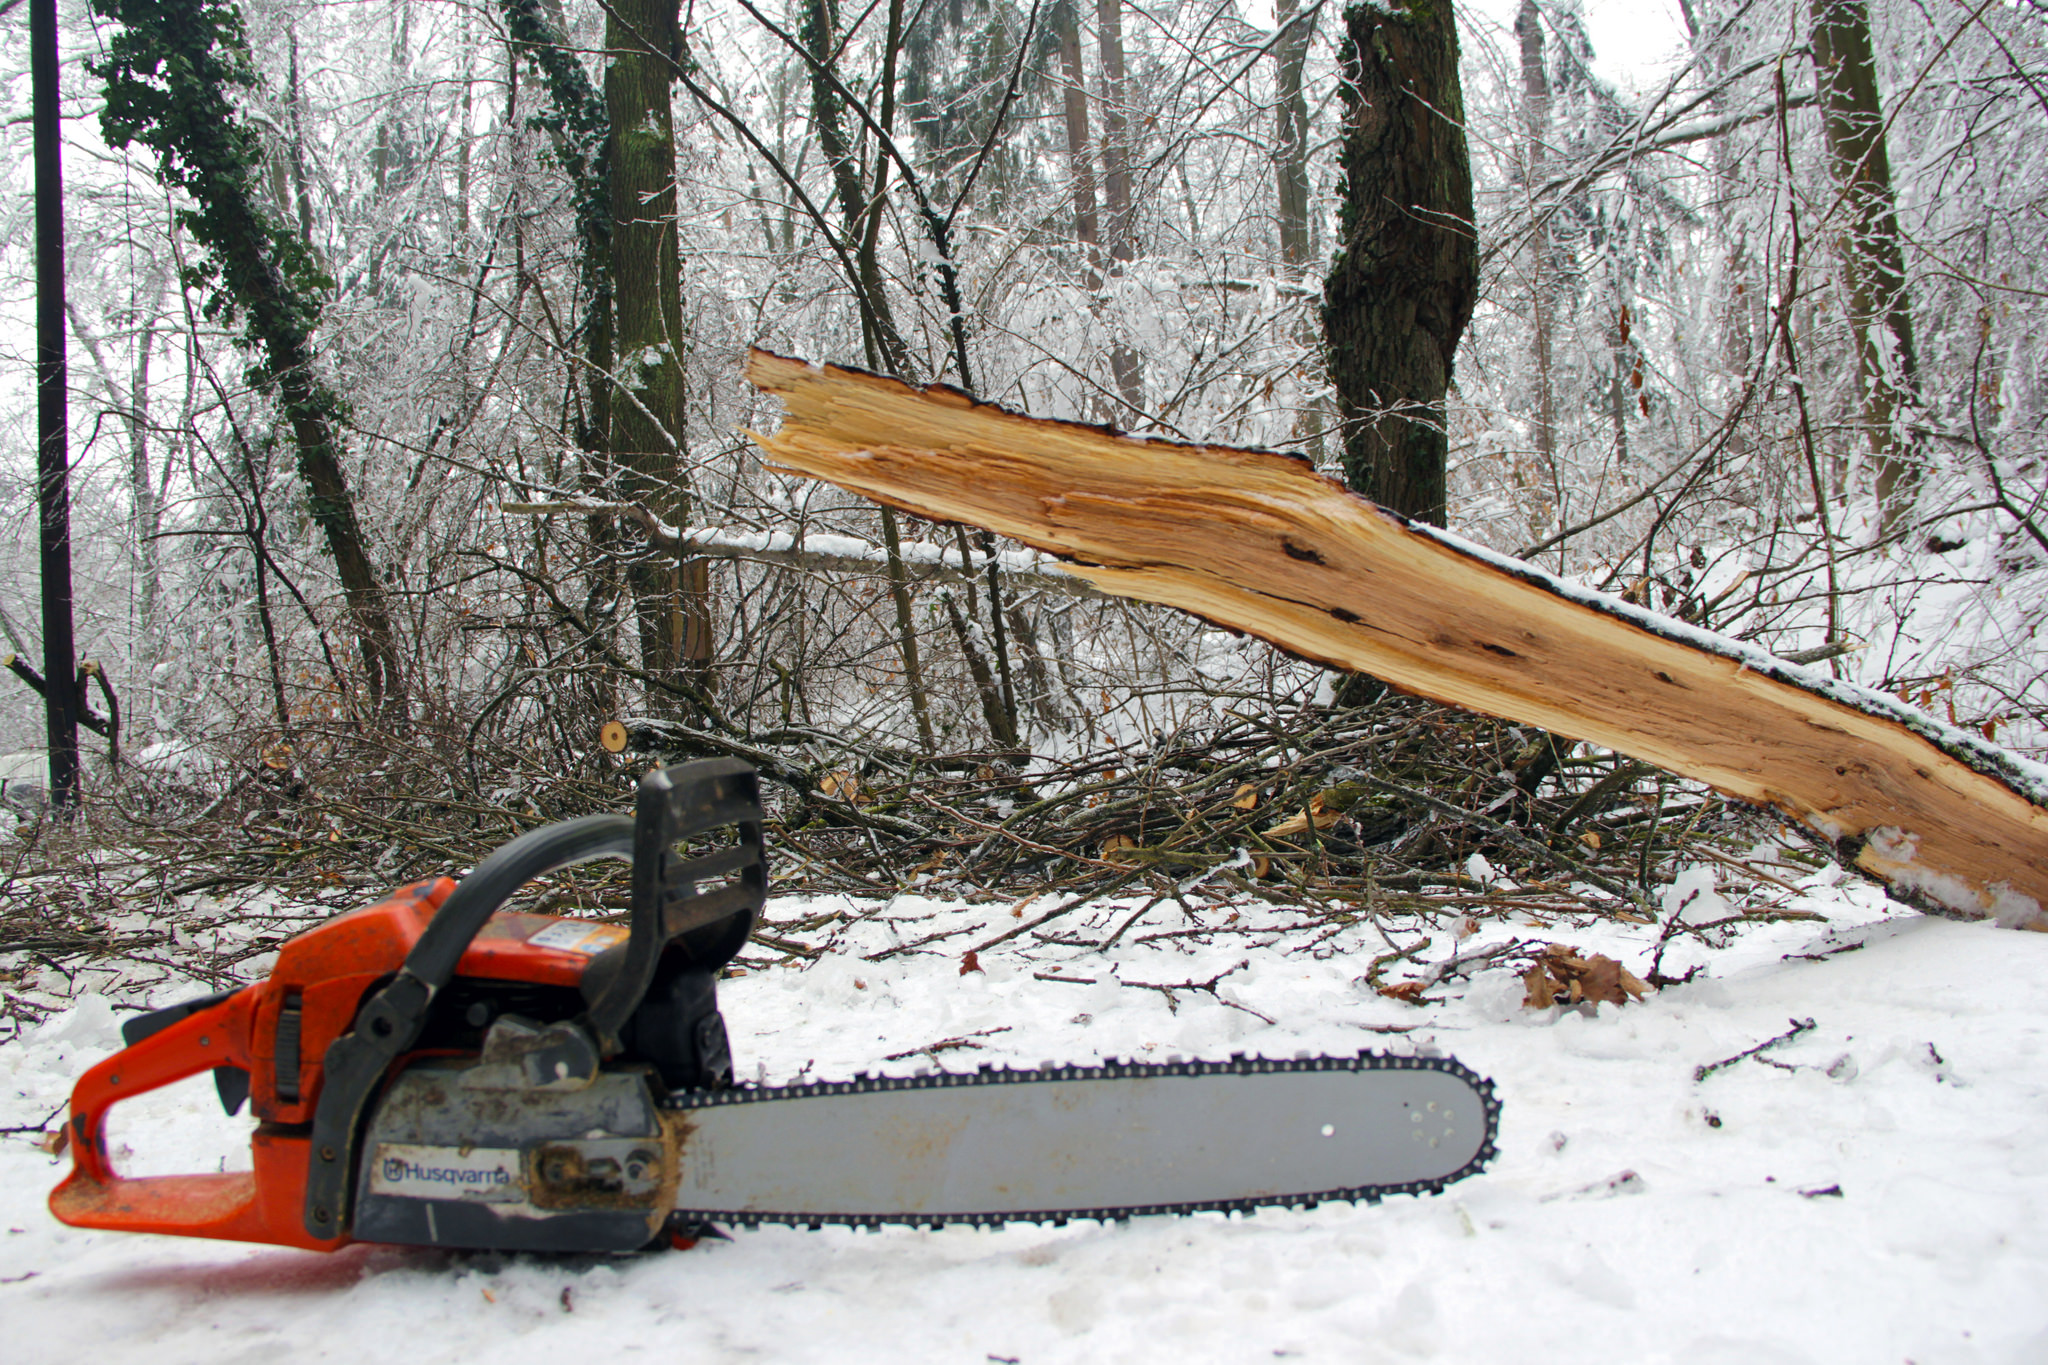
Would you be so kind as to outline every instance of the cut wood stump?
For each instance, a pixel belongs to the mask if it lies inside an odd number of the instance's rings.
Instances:
[[[1935,912],[2048,931],[2048,770],[1899,702],[1602,594],[1385,511],[1285,453],[1140,439],[1101,427],[1027,417],[938,385],[922,389],[859,371],[752,352],[746,377],[787,409],[777,434],[754,437],[773,463],[924,517],[985,527],[1060,557],[1066,568],[1108,593],[1179,608],[1329,666],[1370,674],[1404,691],[1589,742],[1698,780],[1738,800],[1775,808],[1834,842],[1839,854],[1907,900]]]

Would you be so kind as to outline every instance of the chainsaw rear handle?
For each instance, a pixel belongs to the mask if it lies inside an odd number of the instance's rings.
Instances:
[[[74,1156],[74,1176],[107,1185],[118,1180],[106,1148],[106,1115],[115,1104],[218,1067],[237,1067],[246,1072],[253,1064],[247,1052],[255,1000],[254,987],[210,1000],[175,1023],[155,1031],[91,1068],[77,1083],[72,1096],[69,1139]]]
[[[252,986],[198,1008],[99,1063],[81,1078],[73,1093],[69,1123],[73,1168],[51,1196],[52,1212],[69,1225],[291,1245],[317,1249],[333,1247],[334,1240],[310,1238],[302,1227],[298,1195],[305,1139],[267,1125],[258,1128],[252,1143],[253,1171],[141,1177],[122,1176],[114,1169],[107,1150],[107,1114],[116,1104],[224,1065],[245,1073],[255,1062],[248,1052],[260,987]]]
[[[705,965],[720,966],[743,944],[766,897],[758,780],[751,766],[733,759],[712,759],[654,771],[638,787],[635,819],[601,814],[548,826],[521,836],[487,856],[451,893],[392,980],[364,1003],[351,1030],[334,1041],[325,1053],[323,1085],[313,1120],[305,1186],[304,1227],[312,1237],[326,1241],[347,1232],[357,1143],[368,1102],[391,1067],[419,1038],[436,995],[447,985],[470,942],[507,898],[535,876],[600,857],[627,857],[635,863],[629,941],[594,960],[585,975],[586,1020],[603,1055],[619,1051],[620,1031],[644,996],[668,943],[680,938]],[[738,842],[691,859],[679,855],[678,841],[726,825],[737,826]],[[698,884],[716,879],[722,883],[699,895]]]

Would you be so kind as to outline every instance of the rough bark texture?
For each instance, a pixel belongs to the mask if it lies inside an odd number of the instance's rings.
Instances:
[[[1354,6],[1345,14],[1342,253],[1326,283],[1324,319],[1330,366],[1343,424],[1345,469],[1352,488],[1402,513],[1441,525],[1446,517],[1444,404],[1456,348],[1474,307],[1478,282],[1470,163],[1466,145],[1454,19],[1449,0],[1411,0],[1399,9]]]
[[[1911,316],[1867,12],[1863,0],[1812,0],[1812,40],[1824,132],[1840,204],[1835,217],[1857,355],[1867,435],[1875,467],[1875,489],[1885,530],[1892,530],[1906,517],[1920,466],[1906,425],[1919,402],[1919,382]]]
[[[1308,114],[1304,86],[1304,68],[1315,25],[1314,11],[1303,16],[1296,0],[1276,0],[1275,17],[1278,34],[1274,47],[1276,71],[1276,126],[1275,131],[1276,213],[1281,258],[1292,271],[1305,271],[1310,261],[1308,150],[1307,143]]]
[[[889,379],[753,352],[747,375],[788,409],[778,434],[757,438],[773,463],[928,517],[979,524],[1065,558],[1072,571],[1105,591],[1181,608],[1339,668],[1364,671],[1421,695],[1581,739],[1654,763],[1804,822],[1896,892],[1948,913],[2048,929],[2048,772],[1878,693],[1856,689],[1616,600],[1565,585],[1531,565],[1493,557],[1393,516],[1283,454],[1138,440],[1103,428],[1025,418],[942,387],[920,391]]]
[[[1098,45],[1101,59],[1101,102],[1103,129],[1103,179],[1104,233],[1109,254],[1108,273],[1113,277],[1120,275],[1125,264],[1135,259],[1137,243],[1132,176],[1124,45],[1121,28],[1122,0],[1097,0]],[[1143,412],[1144,376],[1142,357],[1120,338],[1112,345],[1110,358],[1114,380],[1127,412],[1133,416]]]
[[[605,96],[610,118],[611,268],[618,389],[612,400],[609,451],[620,472],[621,494],[672,525],[686,525],[689,507],[682,443],[686,417],[682,359],[681,267],[676,227],[675,158],[667,56],[680,40],[674,0],[618,0],[608,9]],[[637,609],[643,668],[655,675],[704,684],[711,657],[707,567],[702,560],[676,561],[650,552],[633,560],[628,575]]]
[[[1554,477],[1556,452],[1556,418],[1553,351],[1554,307],[1550,262],[1551,241],[1548,216],[1534,201],[1546,174],[1551,95],[1545,63],[1545,47],[1541,15],[1534,0],[1523,0],[1514,25],[1520,51],[1523,131],[1525,140],[1524,179],[1532,212],[1526,255],[1530,295],[1530,329],[1536,385],[1535,440],[1538,457],[1546,477]]]

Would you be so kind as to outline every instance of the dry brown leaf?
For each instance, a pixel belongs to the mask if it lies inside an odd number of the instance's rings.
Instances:
[[[66,1122],[53,1129],[46,1132],[34,1143],[39,1149],[52,1156],[62,1156],[68,1148],[70,1124]]]
[[[983,972],[983,969],[979,963],[977,950],[969,950],[964,954],[958,975],[964,976],[972,973]]]
[[[1241,810],[1251,810],[1256,808],[1259,802],[1259,791],[1255,785],[1247,783],[1238,786],[1229,804],[1233,808]]]
[[[1570,945],[1552,944],[1547,946],[1523,976],[1526,1008],[1543,1009],[1563,998],[1573,1003],[1609,1003],[1618,1006],[1641,1000],[1649,987],[1613,958],[1602,955],[1583,957]]]
[[[1600,836],[1597,831],[1588,830],[1583,832],[1578,836],[1579,840],[1591,850],[1596,852],[1600,850],[1602,843]]]
[[[1430,1002],[1423,998],[1423,993],[1427,988],[1427,983],[1420,980],[1408,980],[1379,988],[1379,993],[1384,996],[1410,1004],[1419,1006]]]

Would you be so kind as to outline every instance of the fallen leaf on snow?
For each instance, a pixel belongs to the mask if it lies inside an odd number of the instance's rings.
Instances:
[[[1420,1005],[1428,1003],[1423,994],[1429,984],[1421,980],[1408,980],[1378,988],[1381,995],[1414,1005]]]
[[[1610,1003],[1618,1006],[1641,1000],[1649,988],[1617,961],[1602,954],[1583,958],[1572,945],[1549,944],[1523,975],[1526,1008],[1542,1009],[1556,1003]]]

